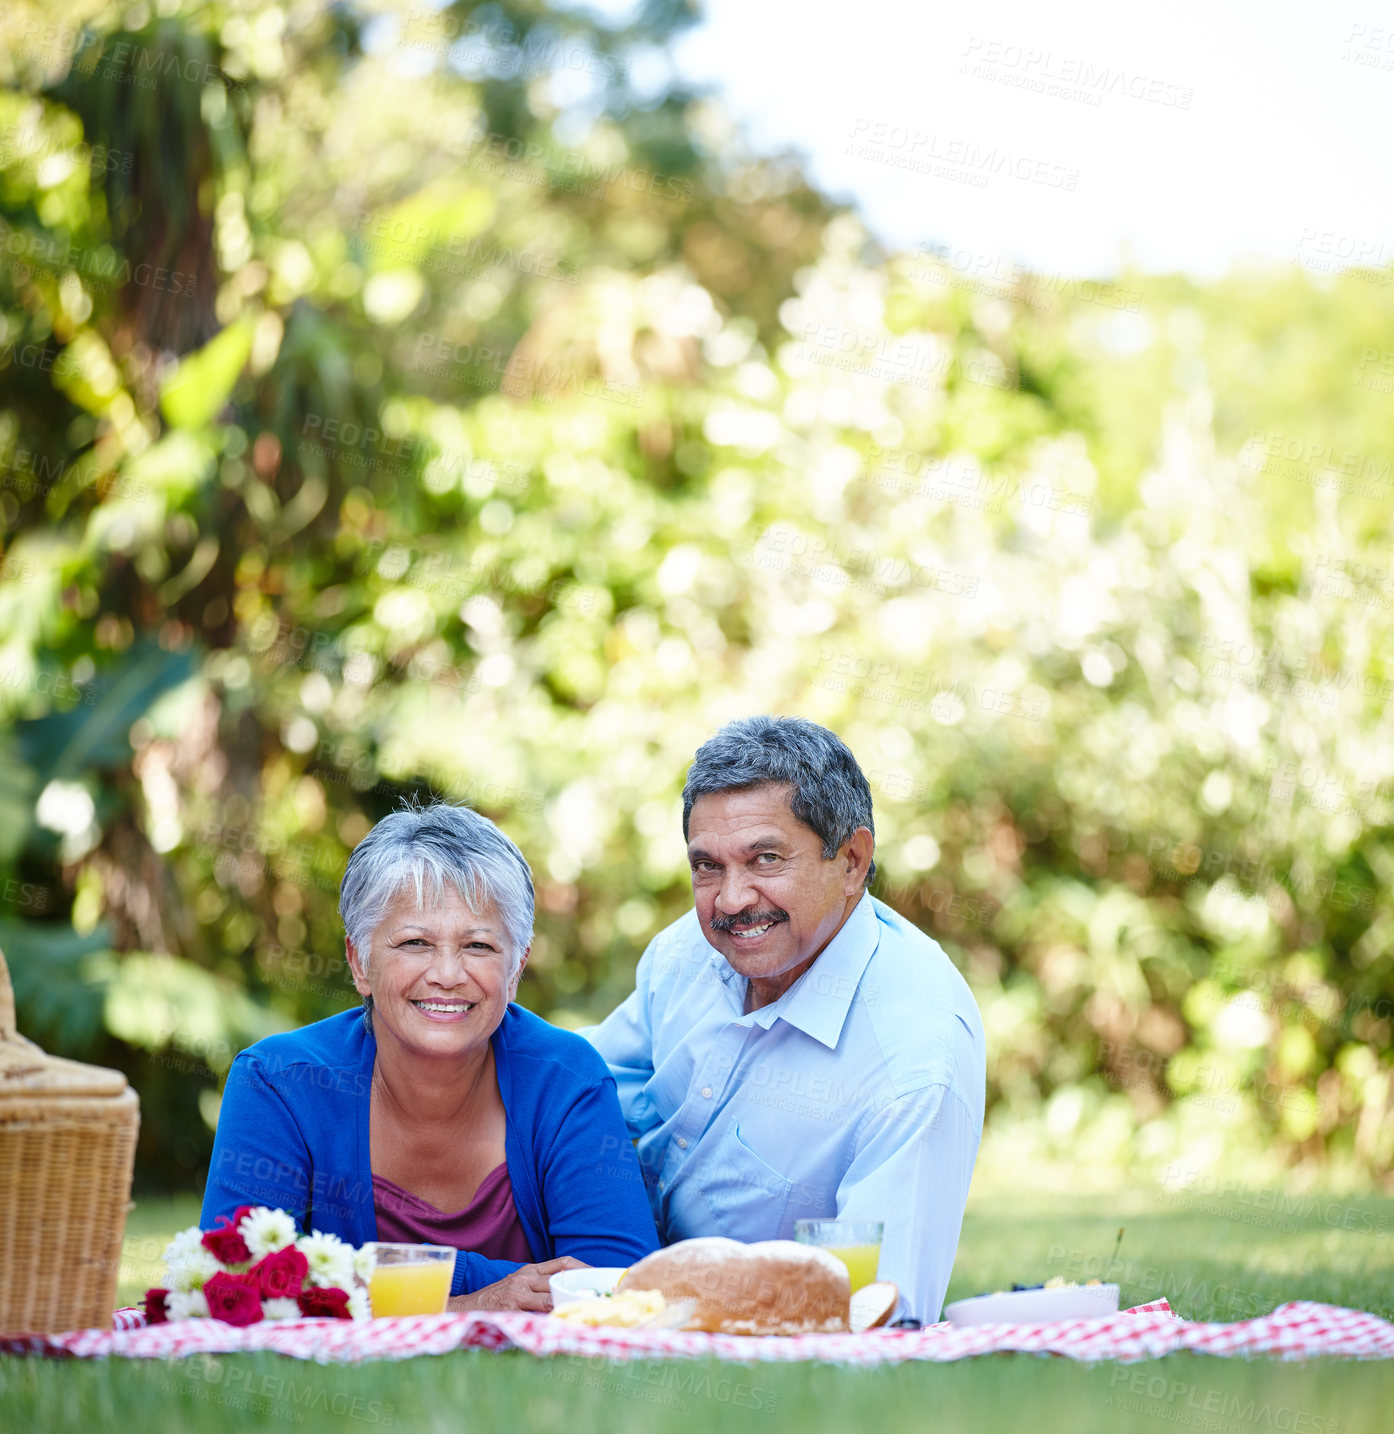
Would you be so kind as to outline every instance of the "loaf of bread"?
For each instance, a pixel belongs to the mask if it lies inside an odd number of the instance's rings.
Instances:
[[[695,1299],[696,1307],[685,1328],[710,1332],[749,1335],[785,1335],[815,1332],[840,1332],[849,1329],[849,1277],[844,1263],[819,1247],[779,1240],[744,1244],[722,1236],[687,1239],[643,1258],[627,1271],[620,1284],[623,1290],[658,1290],[668,1300]]]

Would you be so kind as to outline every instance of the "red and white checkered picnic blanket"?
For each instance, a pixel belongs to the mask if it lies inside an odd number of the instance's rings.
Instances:
[[[1037,1324],[954,1326],[945,1322],[920,1330],[877,1330],[859,1334],[815,1334],[787,1337],[746,1337],[665,1330],[632,1330],[589,1327],[539,1314],[478,1312],[356,1321],[320,1319],[265,1321],[240,1329],[209,1318],[147,1326],[139,1308],[117,1310],[113,1330],[86,1330],[53,1335],[0,1335],[0,1353],[80,1357],[172,1358],[199,1353],[232,1353],[265,1350],[323,1363],[402,1358],[466,1348],[517,1349],[537,1355],[581,1355],[610,1359],[715,1357],[736,1362],[809,1360],[865,1366],[907,1360],[949,1361],[991,1352],[1014,1351],[1063,1355],[1081,1361],[1132,1362],[1186,1350],[1225,1356],[1270,1355],[1287,1360],[1324,1356],[1394,1359],[1394,1325],[1369,1313],[1306,1301],[1283,1304],[1267,1316],[1234,1323],[1190,1322],[1175,1316],[1164,1298],[1112,1316]]]

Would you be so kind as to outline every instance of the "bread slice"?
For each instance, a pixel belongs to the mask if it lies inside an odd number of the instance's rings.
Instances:
[[[850,1301],[849,1326],[852,1332],[857,1333],[884,1325],[891,1317],[899,1302],[899,1292],[896,1284],[888,1281],[877,1281],[862,1287],[852,1294]]]

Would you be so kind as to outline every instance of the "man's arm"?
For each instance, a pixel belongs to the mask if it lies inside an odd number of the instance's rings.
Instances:
[[[614,1079],[621,1108],[631,1140],[637,1138],[643,1129],[634,1117],[636,1099],[654,1073],[649,979],[656,939],[643,954],[637,967],[635,991],[599,1025],[580,1029],[578,1033],[590,1042],[606,1062]]]
[[[893,1100],[869,1117],[858,1135],[856,1153],[837,1190],[838,1219],[884,1221],[880,1276],[898,1284],[902,1302],[898,1313],[928,1324],[938,1320],[951,1273],[981,1133],[981,1120],[952,1088],[937,1083]]]

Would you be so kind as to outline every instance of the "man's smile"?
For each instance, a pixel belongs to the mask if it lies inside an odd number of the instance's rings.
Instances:
[[[714,915],[709,924],[713,931],[726,933],[742,944],[756,944],[774,927],[789,921],[787,914],[773,909],[734,916]]]

